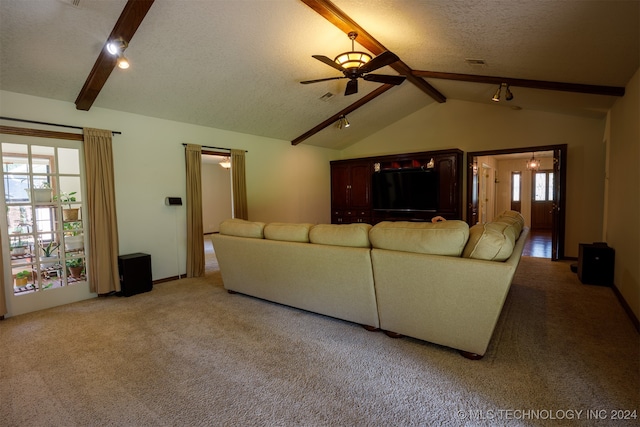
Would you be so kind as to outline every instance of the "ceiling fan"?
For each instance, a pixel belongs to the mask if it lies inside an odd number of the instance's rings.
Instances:
[[[312,55],[312,57],[342,72],[344,75],[340,77],[333,77],[303,81],[299,83],[307,84],[340,79],[349,79],[346,86],[344,96],[351,95],[358,92],[358,78],[363,78],[363,80],[394,85],[399,85],[405,80],[406,76],[394,75],[368,74],[371,72],[383,67],[399,61],[398,56],[389,51],[385,51],[373,58],[368,53],[355,51],[354,46],[354,42],[358,34],[352,31],[347,34],[352,43],[352,51],[341,53],[333,60],[323,55]]]

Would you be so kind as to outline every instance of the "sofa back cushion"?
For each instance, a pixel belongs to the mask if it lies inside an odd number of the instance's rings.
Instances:
[[[309,232],[313,224],[307,223],[270,223],[264,226],[264,235],[265,239],[272,240],[286,241],[308,243],[309,241]]]
[[[257,238],[261,239],[264,238],[264,230],[265,224],[261,222],[255,222],[238,219],[230,219],[223,221],[220,225],[220,234],[240,237]]]
[[[525,224],[524,218],[518,211],[507,210],[502,213],[498,216],[494,222],[504,222],[508,224],[513,225],[516,236],[519,236]]]
[[[432,223],[428,222],[382,222],[377,224],[370,230],[369,238],[373,247],[379,249],[384,249],[426,254],[453,256],[460,257],[469,236],[469,228],[466,222],[455,220]]]
[[[355,223],[351,224],[321,224],[313,226],[310,231],[309,236],[311,243],[318,244],[339,246],[356,247],[370,248],[371,246],[369,239],[369,232],[372,227],[370,224],[360,223]]]
[[[496,221],[482,224],[477,224],[471,227],[469,239],[463,251],[463,257],[483,260],[500,261],[506,261],[511,255],[515,246],[515,243],[519,236],[522,229],[520,224],[498,218]]]

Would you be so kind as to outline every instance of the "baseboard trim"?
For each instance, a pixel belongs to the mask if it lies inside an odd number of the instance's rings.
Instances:
[[[636,329],[639,334],[640,332],[640,322],[631,308],[626,301],[617,287],[615,285],[611,286],[611,287],[618,300],[632,322]]]
[[[170,276],[172,277],[162,278],[164,279],[159,279],[152,281],[152,284],[155,285],[161,283],[177,280],[183,277],[181,276]]]

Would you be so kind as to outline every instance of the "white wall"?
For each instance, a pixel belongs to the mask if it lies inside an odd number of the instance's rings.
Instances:
[[[354,158],[366,156],[455,148],[468,152],[513,148],[564,144],[568,145],[566,201],[567,205],[566,218],[565,256],[578,257],[578,243],[600,241],[603,221],[605,146],[603,142],[605,119],[584,118],[567,115],[524,110],[518,111],[492,104],[480,104],[462,101],[449,100],[442,104],[434,103],[399,121],[352,146],[342,151],[342,158]],[[465,194],[464,198],[466,207],[466,179],[467,167],[464,171]]]
[[[338,158],[339,152],[308,146],[291,146],[290,142],[260,137],[93,107],[89,112],[78,111],[73,103],[65,102],[1,91],[0,115],[10,117],[113,130],[123,132],[113,137],[113,147],[120,254],[142,252],[151,254],[153,280],[185,274],[186,243],[186,205],[179,208],[164,206],[165,196],[180,196],[186,201],[184,148],[181,143],[188,143],[246,150],[247,192],[249,219],[268,222],[277,221],[291,221],[317,223],[330,221],[330,176],[329,161]]]
[[[640,318],[640,175],[639,171],[640,155],[640,68],[626,87],[626,95],[616,102],[610,113],[609,153],[608,170],[607,213],[603,238],[615,251],[615,269],[614,282],[635,314],[636,318]]]

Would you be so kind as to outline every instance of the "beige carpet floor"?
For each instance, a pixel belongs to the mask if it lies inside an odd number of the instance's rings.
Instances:
[[[6,319],[0,323],[0,426],[395,426],[594,425],[637,426],[640,397],[640,338],[610,288],[582,285],[566,263],[523,257],[487,355],[480,361],[465,360],[454,350],[408,338],[392,339],[379,332],[369,332],[357,325],[240,295],[225,292],[213,253],[208,255],[206,277],[161,283],[150,292],[129,297],[100,298]],[[636,419],[615,421],[611,417],[632,415],[636,410]]]

